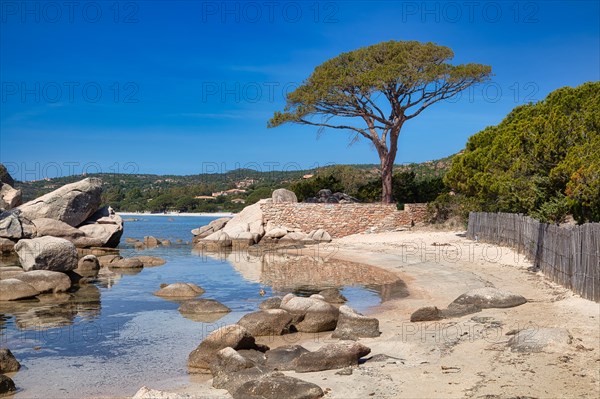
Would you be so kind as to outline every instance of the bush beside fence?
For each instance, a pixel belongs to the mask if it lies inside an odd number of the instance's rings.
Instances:
[[[467,237],[471,239],[512,247],[524,255],[551,280],[569,289],[585,298],[600,302],[600,223],[590,223],[570,228],[565,228],[540,222],[532,218],[518,214],[471,212],[469,218]]]

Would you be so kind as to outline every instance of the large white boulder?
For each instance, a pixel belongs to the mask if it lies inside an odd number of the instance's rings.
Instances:
[[[78,258],[77,250],[73,243],[65,239],[47,236],[30,239],[22,239],[16,244],[14,248],[18,255],[21,265],[25,271],[34,270],[46,270],[66,272],[77,268]]]

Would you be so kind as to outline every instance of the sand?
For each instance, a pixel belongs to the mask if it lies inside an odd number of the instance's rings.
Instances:
[[[371,355],[386,355],[392,358],[368,362],[352,369],[352,375],[338,375],[336,370],[314,373],[285,373],[317,384],[327,391],[325,398],[487,398],[533,397],[538,398],[600,398],[600,304],[579,297],[568,290],[548,281],[539,273],[527,270],[532,266],[527,260],[510,249],[471,241],[459,236],[462,232],[440,231],[421,228],[410,231],[355,235],[332,241],[333,257],[380,267],[394,272],[407,283],[410,293],[408,297],[383,303],[368,313],[380,320],[381,337],[360,340],[372,349]],[[466,290],[486,286],[491,286],[523,295],[529,302],[519,307],[502,309],[486,309],[476,314],[435,322],[410,323],[410,313],[422,306],[444,307]],[[556,353],[551,350],[539,353],[514,353],[506,346],[509,330],[537,327],[566,327],[574,338],[572,344]],[[197,397],[229,397],[225,391],[210,388],[210,381],[193,382],[183,391]],[[313,350],[333,340],[323,333],[300,339],[307,349]]]

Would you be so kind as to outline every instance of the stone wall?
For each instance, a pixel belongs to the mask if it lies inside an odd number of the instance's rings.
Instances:
[[[297,203],[262,203],[261,208],[265,224],[269,221],[276,225],[300,230],[307,233],[316,229],[324,229],[333,237],[340,237],[363,232],[374,227],[375,231],[390,230],[403,227],[410,226],[412,222],[417,223],[426,221],[427,204],[405,204],[404,211],[398,211],[395,204],[360,204],[356,203],[344,204]]]

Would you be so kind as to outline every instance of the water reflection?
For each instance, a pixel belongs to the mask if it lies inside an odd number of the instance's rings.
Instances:
[[[288,247],[283,249],[270,249],[259,251],[224,251],[216,253],[202,252],[195,252],[196,255],[208,257],[230,263],[246,280],[272,287],[274,291],[282,293],[293,292],[300,294],[310,294],[318,292],[326,288],[341,288],[347,286],[361,286],[376,291],[379,295],[382,302],[408,296],[408,290],[405,283],[395,274],[389,271],[373,266],[327,257],[304,255],[315,249],[296,247]]]
[[[83,285],[71,292],[55,294],[42,294],[31,300],[22,300],[16,301],[0,302],[0,313],[9,316],[15,316],[15,325],[20,329],[31,329],[42,330],[67,326],[74,324],[76,318],[79,317],[85,320],[91,320],[99,316],[101,310],[100,291],[95,285]]]

